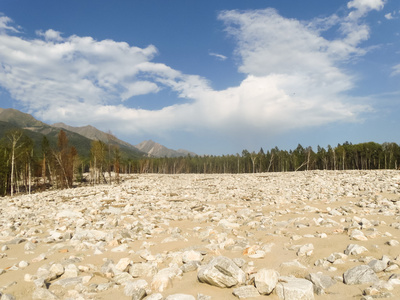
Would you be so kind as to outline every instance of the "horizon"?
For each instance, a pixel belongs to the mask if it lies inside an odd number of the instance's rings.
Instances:
[[[195,2],[179,0],[169,3],[159,0],[141,2],[135,1],[115,4],[104,1],[89,0],[82,3],[60,3],[22,0],[5,2],[0,9],[0,101],[2,108],[13,108],[32,115],[46,124],[61,122],[76,127],[91,125],[105,132],[109,130],[120,139],[134,145],[146,140],[152,140],[170,149],[184,149],[202,155],[217,155],[240,153],[244,149],[258,152],[260,148],[295,149],[298,144],[312,147],[342,144],[346,141],[355,144],[373,141],[380,144],[387,142],[399,143],[400,57],[400,3],[393,0],[360,0],[325,2],[310,0],[300,3],[287,0],[262,2],[230,0]]]

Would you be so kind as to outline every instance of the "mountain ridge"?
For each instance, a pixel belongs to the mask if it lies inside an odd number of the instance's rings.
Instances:
[[[12,108],[0,108],[0,121],[7,123],[15,127],[34,132],[50,137],[54,140],[61,129],[66,130],[68,134],[66,135],[77,143],[81,143],[85,149],[83,151],[87,156],[90,152],[90,141],[95,140],[99,140],[106,143],[110,142],[120,146],[121,150],[125,149],[127,153],[133,153],[134,157],[146,156],[151,157],[175,157],[191,155],[196,155],[195,153],[182,149],[174,150],[166,147],[151,140],[143,141],[139,147],[119,139],[110,133],[104,132],[91,125],[76,127],[60,122],[50,125],[36,119],[31,115]],[[144,151],[143,149],[148,149],[148,151]]]
[[[134,146],[137,148],[142,151],[147,153],[152,156],[159,157],[174,157],[185,156],[190,155],[195,156],[196,154],[187,150],[181,149],[176,150],[170,149],[162,145],[151,140],[146,140]]]

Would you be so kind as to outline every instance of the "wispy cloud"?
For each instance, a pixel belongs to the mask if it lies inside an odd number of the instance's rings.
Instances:
[[[210,52],[209,55],[212,56],[216,57],[218,59],[223,61],[227,59],[227,56],[220,54],[212,52]]]
[[[397,65],[392,68],[393,69],[393,73],[392,71],[391,76],[399,75],[400,73],[400,64]]]

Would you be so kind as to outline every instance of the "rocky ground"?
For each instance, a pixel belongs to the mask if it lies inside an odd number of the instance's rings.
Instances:
[[[308,172],[220,175],[138,175],[126,177],[120,185],[104,185],[1,198],[0,235],[0,285],[1,299],[166,299],[170,300],[251,298],[258,299],[368,299],[383,298],[400,299],[400,171],[313,171]]]

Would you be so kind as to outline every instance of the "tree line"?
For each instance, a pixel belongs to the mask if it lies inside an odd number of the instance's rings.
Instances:
[[[145,173],[175,174],[186,173],[241,173],[284,172],[314,170],[391,169],[399,169],[400,157],[400,146],[395,143],[386,143],[380,144],[372,142],[356,144],[346,142],[333,147],[329,145],[325,148],[318,146],[315,152],[310,146],[305,148],[299,144],[295,150],[281,150],[276,147],[264,152],[262,147],[258,152],[243,150],[241,154],[216,156],[212,155],[156,158],[152,157],[144,157],[137,159],[126,157],[122,158],[118,145],[112,143],[113,137],[111,133],[108,142],[95,140],[91,142],[90,157],[80,156],[75,147],[70,146],[66,133],[60,129],[56,146],[51,146],[48,140],[44,135],[40,147],[35,147],[34,142],[20,129],[13,129],[8,131],[0,141],[0,196],[11,195],[18,193],[29,193],[33,190],[43,190],[49,188],[70,188],[77,184],[119,183],[120,174]]]
[[[305,148],[299,144],[296,149],[288,151],[286,150],[281,150],[276,147],[265,152],[262,147],[258,152],[253,151],[243,150],[241,154],[216,156],[211,155],[199,156],[191,156],[172,158],[143,158],[135,162],[136,163],[135,170],[139,173],[163,173],[167,174],[184,173],[249,173],[272,172],[283,172],[313,170],[329,170],[378,169],[398,169],[400,160],[400,146],[395,143],[386,143],[380,144],[372,142],[356,144],[346,142],[333,147],[329,145],[326,149],[318,145],[316,153],[310,146]]]

